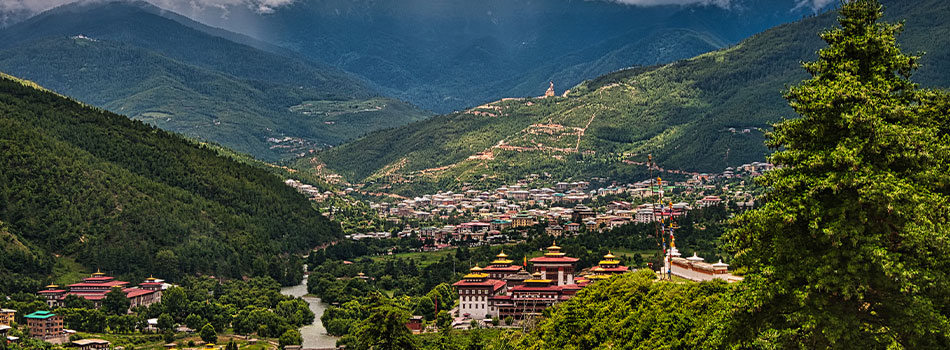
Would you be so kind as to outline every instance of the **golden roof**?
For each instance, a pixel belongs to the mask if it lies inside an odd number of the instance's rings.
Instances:
[[[502,259],[499,259],[492,261],[491,264],[508,265],[512,264],[513,262],[512,260]]]
[[[597,267],[593,269],[592,270],[592,271],[597,272],[601,272],[605,271],[605,269],[601,267]]]
[[[477,279],[486,278],[490,275],[483,273],[471,273],[464,276],[462,277],[465,279]]]
[[[608,250],[608,254],[603,256],[604,259],[607,260],[614,260],[616,257],[609,251]]]
[[[542,275],[541,272],[537,271],[533,273],[532,276],[536,278],[540,279]]]
[[[100,269],[97,268],[97,272],[93,273],[92,276],[95,277],[105,276],[105,273],[102,273]]]
[[[549,279],[529,279],[524,281],[526,283],[550,283],[553,281]]]
[[[471,268],[470,269],[471,272],[479,272],[484,270],[477,265]]]
[[[586,277],[592,280],[596,280],[607,279],[611,277],[610,275],[591,275],[591,276]]]
[[[598,263],[601,265],[616,265],[620,264],[620,262],[616,260],[603,260]]]
[[[57,288],[60,286],[53,284],[49,284],[51,285],[47,285],[46,288],[51,289]]]
[[[500,258],[506,258],[509,256],[503,252],[505,251],[501,251],[501,253],[500,253],[495,257]]]

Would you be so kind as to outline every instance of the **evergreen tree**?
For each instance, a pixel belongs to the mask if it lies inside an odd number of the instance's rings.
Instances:
[[[174,326],[175,324],[174,320],[170,315],[166,313],[162,313],[157,320],[157,327],[162,331],[173,331]]]
[[[769,146],[780,149],[770,158],[779,168],[761,177],[761,184],[769,188],[765,206],[742,215],[728,238],[737,263],[748,271],[737,300],[745,307],[732,319],[731,340],[739,344],[783,348],[914,349],[950,347],[950,249],[948,242],[950,211],[950,140],[946,129],[948,113],[944,97],[935,92],[918,89],[909,79],[918,58],[902,53],[895,41],[903,25],[879,22],[884,8],[875,0],[853,0],[842,4],[840,27],[821,34],[829,46],[819,52],[819,60],[803,65],[813,78],[790,90],[786,97],[801,118],[783,121],[769,136]]]

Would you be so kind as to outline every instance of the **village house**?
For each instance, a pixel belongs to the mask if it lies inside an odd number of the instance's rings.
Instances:
[[[5,325],[9,326],[10,325],[14,322],[16,313],[17,311],[16,310],[8,309],[0,309],[0,325]]]
[[[110,342],[102,339],[81,339],[79,340],[72,341],[72,345],[76,347],[79,350],[109,350],[110,346]]]

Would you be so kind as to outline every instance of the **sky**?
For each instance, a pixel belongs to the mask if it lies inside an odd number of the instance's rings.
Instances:
[[[210,8],[214,9],[223,10],[236,6],[244,6],[260,14],[269,14],[296,1],[307,1],[305,0],[147,0],[160,7],[170,10],[182,12],[195,12]],[[0,13],[11,12],[17,12],[38,13],[60,5],[77,1],[78,0],[0,0]],[[606,0],[620,3],[639,6],[676,5],[712,5],[730,9],[732,4],[739,0]],[[821,8],[837,0],[775,0],[793,2],[799,7]]]

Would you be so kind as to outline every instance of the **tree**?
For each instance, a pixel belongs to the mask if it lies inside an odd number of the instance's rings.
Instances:
[[[91,309],[95,308],[95,304],[91,301],[80,296],[70,294],[65,297],[64,302],[64,306],[67,308],[74,308]]]
[[[216,330],[210,323],[206,323],[200,330],[200,336],[203,341],[207,343],[215,343],[217,340]]]
[[[416,342],[406,325],[409,315],[407,311],[393,304],[391,300],[379,295],[373,295],[372,311],[369,317],[358,325],[352,334],[355,339],[352,349],[361,350],[375,350],[418,349]]]
[[[189,314],[185,321],[185,325],[190,328],[198,330],[205,324],[210,322],[195,314]]]
[[[238,350],[238,347],[237,343],[234,342],[234,340],[230,340],[227,345],[225,349],[226,350]]]
[[[157,327],[162,331],[168,331],[173,330],[175,324],[174,320],[170,315],[166,313],[162,313],[157,320]]]
[[[452,317],[447,311],[443,310],[438,313],[437,318],[437,326],[440,330],[445,329],[450,329],[452,325]]]
[[[946,203],[950,203],[950,142],[945,95],[920,89],[909,80],[918,58],[902,54],[895,41],[903,25],[879,22],[883,10],[877,0],[853,0],[842,5],[840,27],[821,34],[829,46],[819,52],[819,60],[803,65],[813,78],[790,90],[786,97],[801,118],[784,121],[769,136],[769,146],[780,149],[770,159],[780,167],[759,179],[769,189],[764,206],[741,215],[727,239],[737,264],[748,272],[737,298],[747,307],[731,318],[734,323],[728,334],[734,343],[787,348],[946,348],[950,342],[950,258],[950,212]]]
[[[172,287],[162,292],[162,303],[166,310],[174,319],[179,321],[184,319],[186,310],[188,303],[188,298],[184,291],[181,287]]]
[[[123,315],[127,313],[131,304],[128,298],[121,288],[116,287],[107,292],[102,302],[102,308],[107,314],[114,315]]]
[[[289,329],[282,334],[279,338],[279,345],[282,349],[288,345],[301,345],[303,340],[301,335],[298,330],[293,329]]]

